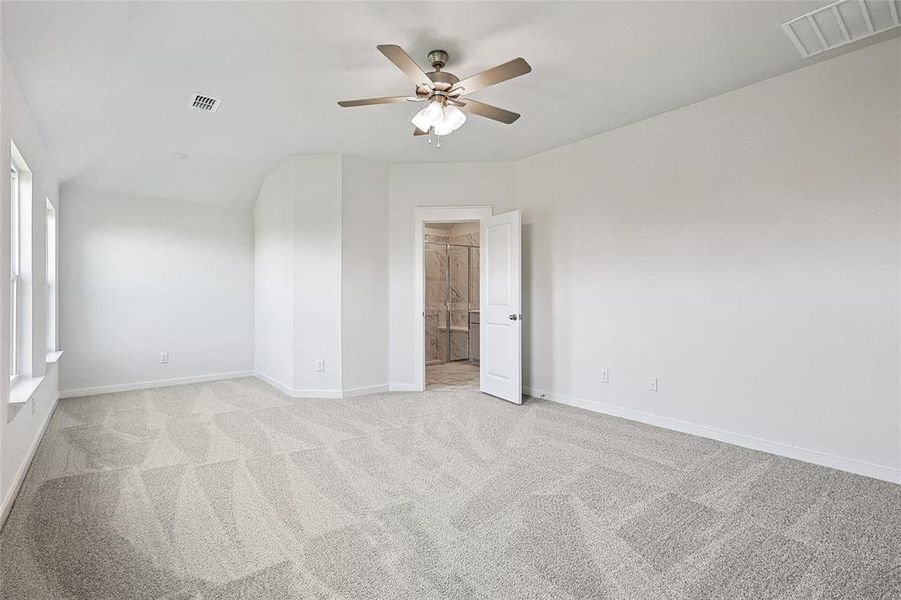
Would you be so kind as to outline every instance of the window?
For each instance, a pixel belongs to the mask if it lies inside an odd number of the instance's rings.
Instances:
[[[10,380],[13,384],[18,378],[19,374],[18,355],[20,346],[18,321],[19,305],[19,242],[20,224],[19,219],[21,188],[20,175],[15,163],[11,161],[10,168],[10,305],[9,311],[10,341],[9,355],[10,359]]]
[[[10,162],[9,251],[10,260],[9,321],[9,374],[11,386],[22,378],[30,376],[32,362],[29,357],[29,350],[32,346],[31,308],[31,214],[32,174],[14,143],[10,142],[11,158]]]
[[[48,354],[57,350],[57,235],[56,212],[48,197],[46,201],[46,263],[47,285],[47,340],[46,344]]]

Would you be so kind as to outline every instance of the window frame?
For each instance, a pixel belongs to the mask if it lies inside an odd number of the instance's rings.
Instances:
[[[58,282],[57,248],[58,244],[58,229],[57,212],[50,200],[46,197],[46,271],[47,295],[46,336],[47,354],[58,350],[57,326]]]
[[[10,164],[10,218],[9,222],[10,236],[10,304],[8,317],[10,325],[10,365],[9,374],[11,386],[17,382],[21,376],[19,365],[19,357],[21,342],[19,332],[19,308],[20,257],[21,201],[22,185],[20,169],[16,165],[12,158]]]
[[[9,309],[6,316],[10,325],[9,360],[10,402],[14,401],[11,393],[33,378],[34,370],[33,350],[35,342],[34,285],[32,274],[34,259],[34,212],[33,207],[34,175],[14,142],[10,138],[10,192],[8,233],[9,237],[9,266],[10,270]]]

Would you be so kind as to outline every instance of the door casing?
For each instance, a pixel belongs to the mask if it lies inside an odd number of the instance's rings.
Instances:
[[[414,376],[413,391],[425,391],[425,341],[424,302],[425,284],[424,261],[424,230],[427,223],[451,223],[479,221],[492,215],[492,206],[459,206],[455,207],[413,207],[414,246],[413,250],[414,258],[414,310],[413,314],[414,324],[413,330],[414,336],[413,369]]]

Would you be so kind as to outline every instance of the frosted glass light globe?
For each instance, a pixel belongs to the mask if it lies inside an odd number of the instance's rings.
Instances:
[[[464,124],[466,117],[465,112],[454,106],[446,106],[444,113],[444,123],[448,124],[452,132]]]
[[[426,115],[426,111],[428,107],[427,107],[417,112],[411,120],[411,121],[417,129],[423,132],[423,133],[427,133],[432,124],[430,119]]]
[[[444,115],[444,108],[440,102],[436,101],[432,101],[423,111],[425,115],[433,126],[441,122]]]

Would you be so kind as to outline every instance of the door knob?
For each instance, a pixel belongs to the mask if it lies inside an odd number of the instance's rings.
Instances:
[[[518,318],[519,317],[515,314],[511,314],[510,316],[509,314],[509,319],[513,321],[516,321]]]

